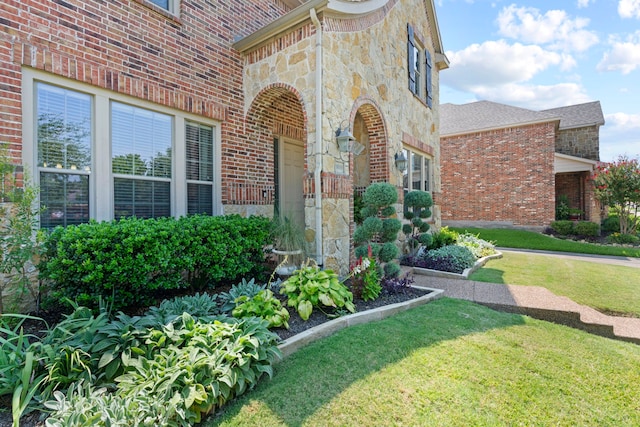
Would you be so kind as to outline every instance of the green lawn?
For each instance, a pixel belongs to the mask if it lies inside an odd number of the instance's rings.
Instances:
[[[640,257],[640,248],[619,247],[613,246],[584,243],[570,240],[559,239],[539,233],[521,230],[501,229],[457,228],[450,228],[459,232],[468,232],[479,235],[482,239],[494,242],[496,246],[512,248],[520,248],[580,253],[634,257]]]
[[[586,305],[606,313],[626,313],[640,318],[640,269],[631,267],[618,266],[533,254],[515,253],[503,253],[503,258],[491,260],[483,267],[472,274],[469,280],[517,285],[540,286],[548,289],[557,295],[565,296],[580,304]]]
[[[628,426],[640,425],[640,346],[604,338],[566,327],[517,315],[497,312],[469,302],[444,298],[382,321],[346,329],[329,338],[310,344],[278,365],[273,379],[262,382],[255,389],[223,409],[221,413],[205,422],[205,426],[491,426],[499,425]]]

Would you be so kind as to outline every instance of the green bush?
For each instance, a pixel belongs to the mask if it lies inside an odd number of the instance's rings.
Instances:
[[[585,221],[579,221],[574,224],[573,231],[574,234],[579,236],[594,237],[600,235],[600,228],[599,224],[593,222]]]
[[[103,298],[116,310],[134,305],[149,305],[155,296],[169,290],[185,288],[196,290],[227,280],[260,274],[264,257],[263,248],[269,241],[269,219],[260,217],[242,218],[236,215],[219,217],[197,216],[179,218],[143,219],[130,218],[109,222],[96,222],[54,229],[45,242],[45,253],[39,266],[41,278],[48,282],[54,299],[65,297],[75,300],[81,300],[86,305],[95,307],[99,298]]]
[[[551,222],[550,226],[552,230],[553,230],[560,235],[565,236],[573,234],[574,222],[569,220],[560,220]]]
[[[471,267],[475,264],[476,258],[473,254],[467,247],[456,245],[449,245],[433,250],[425,251],[419,255],[419,259],[415,265],[424,268],[432,269],[457,273],[461,273],[466,269]]]
[[[615,215],[610,215],[602,221],[602,230],[608,232],[619,232],[620,230],[620,220],[619,216]]]
[[[476,259],[479,259],[496,253],[495,247],[492,243],[485,240],[481,239],[477,236],[469,233],[462,233],[464,234],[459,234],[456,240],[456,245],[463,246],[470,250]]]
[[[455,243],[459,234],[455,231],[450,229],[446,226],[440,228],[440,230],[432,233],[432,239],[431,243],[426,247],[429,249],[437,249],[446,246],[455,244]]]
[[[626,244],[630,244],[635,245],[640,243],[640,237],[630,234],[622,234],[618,232],[610,234],[607,238],[607,243]]]

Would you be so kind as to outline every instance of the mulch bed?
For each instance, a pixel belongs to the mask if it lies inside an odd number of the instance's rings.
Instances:
[[[283,341],[301,332],[329,321],[337,317],[338,313],[332,309],[321,310],[315,307],[308,321],[303,321],[293,307],[287,307],[290,314],[289,329],[279,328],[272,329]],[[359,299],[354,300],[356,312],[360,312],[392,304],[403,302],[420,297],[430,292],[428,290],[406,287],[399,292],[391,294],[383,290],[378,298],[373,301],[363,301]],[[12,426],[11,415],[11,400],[9,395],[0,399],[0,427],[8,427]],[[44,422],[40,420],[41,413],[35,412],[22,417],[20,427],[44,427]],[[36,315],[45,319],[50,328],[62,319],[61,313],[55,312],[41,312]],[[40,335],[44,325],[40,322],[32,321],[26,321],[23,325],[26,333]],[[278,295],[285,307],[286,303],[285,296]],[[345,310],[338,314],[351,314]]]

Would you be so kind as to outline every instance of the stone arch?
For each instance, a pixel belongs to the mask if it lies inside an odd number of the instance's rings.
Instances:
[[[375,101],[375,100],[367,96],[361,96],[356,101],[352,109],[350,120],[354,125],[355,138],[363,141],[366,148],[362,155],[366,154],[366,159],[356,157],[353,163],[353,167],[362,170],[365,166],[368,171],[368,183],[390,181],[389,154],[389,144],[386,124],[380,108]],[[357,176],[358,170],[352,170],[352,175],[357,179],[362,178]],[[354,182],[354,186],[361,186],[362,182]]]

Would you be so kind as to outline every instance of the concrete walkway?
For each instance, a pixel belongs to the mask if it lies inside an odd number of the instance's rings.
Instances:
[[[532,317],[570,326],[603,336],[640,344],[640,318],[621,317],[605,315],[589,307],[578,304],[566,297],[556,295],[543,287],[494,284],[458,279],[440,278],[414,274],[415,285],[444,290],[444,296],[472,301],[498,310],[528,315]],[[604,257],[579,254],[555,253],[536,251],[526,251],[516,250],[535,256],[552,256],[640,268],[640,259],[619,257]],[[499,249],[504,253],[512,251],[512,249]],[[639,271],[638,282],[640,289],[640,273]]]

